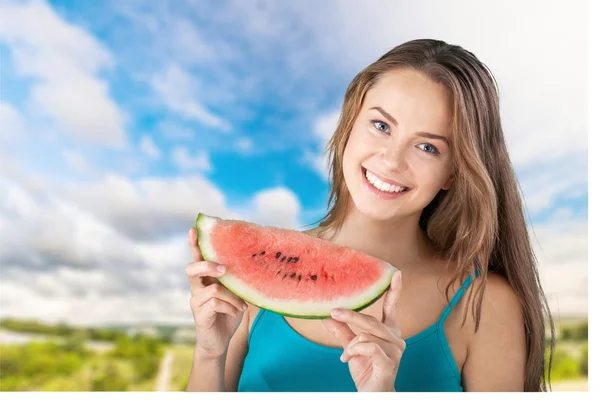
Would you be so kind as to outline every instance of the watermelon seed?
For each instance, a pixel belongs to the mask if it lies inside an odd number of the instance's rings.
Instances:
[[[288,260],[288,262],[297,263],[299,259],[299,257],[289,257]]]
[[[276,275],[279,275],[281,271],[282,270],[279,270]]]
[[[287,277],[287,273],[285,274],[284,274],[283,278]]]
[[[254,257],[258,254],[255,253],[251,256]]]
[[[284,262],[286,258],[287,257],[283,256],[280,261],[283,262]]]
[[[317,275],[311,275],[310,279],[311,278],[313,280],[317,280]]]
[[[298,281],[301,281],[301,275],[298,275]]]
[[[296,273],[293,273],[289,276],[292,278],[294,278],[296,275]]]
[[[276,259],[278,259],[280,257],[281,253],[282,252],[277,252],[276,255]]]
[[[266,254],[265,253],[265,251],[263,251],[259,254],[262,255]]]

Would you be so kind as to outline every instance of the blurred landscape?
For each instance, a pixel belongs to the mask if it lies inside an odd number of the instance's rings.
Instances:
[[[191,366],[195,333],[193,326],[139,325],[95,328],[75,327],[64,324],[49,325],[30,320],[3,319],[0,323],[0,391],[185,391]],[[588,359],[588,318],[565,318],[555,321],[556,344],[551,373],[552,391],[587,391]],[[547,354],[551,344],[547,340]]]

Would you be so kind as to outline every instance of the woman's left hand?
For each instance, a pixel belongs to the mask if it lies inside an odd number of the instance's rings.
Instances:
[[[358,391],[395,391],[394,385],[401,357],[406,347],[405,343],[401,336],[401,332],[398,321],[399,313],[399,296],[401,288],[401,274],[399,270],[393,276],[390,288],[384,297],[382,322],[374,317],[350,310],[333,310],[331,319],[327,319],[323,322],[327,329],[342,342],[344,350],[341,358],[341,362],[348,362],[350,372]],[[361,332],[357,335],[351,330],[348,324],[361,328]]]

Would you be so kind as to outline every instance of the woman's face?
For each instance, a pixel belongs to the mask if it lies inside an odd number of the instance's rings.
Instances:
[[[451,101],[448,90],[415,70],[395,70],[386,73],[367,93],[350,135],[343,157],[343,174],[354,205],[361,213],[374,220],[387,220],[420,213],[441,189],[449,189],[452,183],[452,157],[449,144],[452,118]]]

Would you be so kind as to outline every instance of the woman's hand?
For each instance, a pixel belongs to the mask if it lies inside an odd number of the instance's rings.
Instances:
[[[244,312],[247,308],[246,303],[219,283],[216,278],[224,275],[224,269],[220,270],[216,263],[204,261],[197,243],[197,230],[193,228],[189,230],[188,241],[194,261],[186,265],[186,274],[190,283],[191,293],[190,305],[195,321],[197,337],[195,353],[204,359],[216,359],[223,356],[226,352],[230,341],[242,318]]]
[[[399,270],[393,276],[390,288],[385,295],[383,306],[383,316],[381,321],[374,317],[350,310],[333,310],[332,318],[323,321],[327,329],[342,342],[344,350],[340,361],[348,363],[350,372],[358,391],[395,391],[394,385],[401,357],[406,347],[405,343],[401,336],[401,332],[398,321],[399,311],[399,296],[401,288],[401,274]],[[361,328],[361,332],[357,335],[351,330],[348,324]]]

